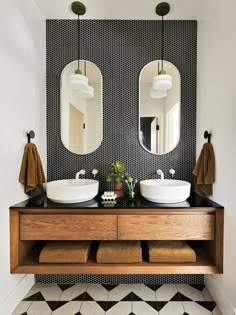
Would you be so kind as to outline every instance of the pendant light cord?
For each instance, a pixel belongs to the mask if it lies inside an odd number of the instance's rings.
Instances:
[[[78,19],[77,23],[78,31],[78,70],[80,70],[79,64],[80,58],[80,16],[78,12]]]
[[[162,71],[163,69],[164,53],[164,18],[162,15],[162,21],[161,34],[161,38],[162,44],[161,49],[161,53],[162,67]]]

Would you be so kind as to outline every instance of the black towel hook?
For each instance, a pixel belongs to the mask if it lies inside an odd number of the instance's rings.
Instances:
[[[32,142],[29,140],[32,139],[35,137],[35,133],[32,129],[28,134],[27,132],[28,143]]]
[[[208,139],[208,143],[211,143],[211,133],[210,133],[207,131],[205,131],[204,134],[204,138],[207,139]]]

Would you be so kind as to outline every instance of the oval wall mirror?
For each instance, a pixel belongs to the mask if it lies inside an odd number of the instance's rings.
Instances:
[[[140,74],[139,81],[139,140],[144,149],[153,154],[164,154],[173,150],[178,144],[180,137],[180,105],[181,107],[180,100],[181,89],[180,74],[177,68],[172,63],[165,61],[163,63],[163,68],[165,72],[162,78],[158,75],[160,70],[162,61],[159,60],[153,61],[144,66]]]
[[[80,73],[75,74],[75,70],[78,68],[78,61],[74,61],[68,64],[63,70],[61,76],[61,102],[60,106],[61,114],[61,139],[64,146],[70,151],[77,154],[87,154],[96,150],[101,145],[103,131],[102,116],[103,109],[102,96],[102,76],[99,68],[92,62],[85,60],[80,60],[79,65]]]

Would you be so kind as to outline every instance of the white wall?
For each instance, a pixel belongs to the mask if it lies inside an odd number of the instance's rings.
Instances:
[[[216,163],[216,180],[214,186],[214,192],[212,199],[224,205],[225,209],[224,254],[224,274],[215,276],[206,276],[206,283],[224,315],[234,315],[233,306],[236,310],[236,211],[236,191],[235,187],[236,171],[236,81],[236,43],[235,39],[236,21],[235,16],[236,8],[236,4],[235,0],[208,0],[204,6],[204,14],[198,23],[198,77],[197,132],[197,156],[204,141],[203,134],[205,129],[212,132],[212,143],[215,149]]]
[[[24,146],[27,143],[26,132],[32,129],[36,134],[34,141],[38,147],[44,166],[46,165],[46,149],[45,88],[45,20],[35,5],[30,1],[24,1],[15,0],[11,1],[0,1],[0,37],[1,41],[0,52],[0,70],[1,68],[0,83],[1,98],[0,107],[0,146],[1,150],[0,159],[0,169],[1,179],[0,183],[1,199],[1,216],[0,220],[1,242],[0,265],[0,314],[9,315],[33,283],[33,276],[15,275],[10,275],[9,270],[9,206],[21,201],[27,198],[23,191],[22,185],[18,182],[18,178]]]

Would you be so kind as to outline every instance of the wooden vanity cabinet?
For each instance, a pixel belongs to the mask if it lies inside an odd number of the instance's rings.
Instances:
[[[174,214],[168,214],[140,215],[118,215],[118,239],[121,240],[214,240],[215,230],[215,216],[212,214]]]
[[[20,240],[117,240],[117,215],[106,215],[76,214],[20,214]]]
[[[15,208],[10,210],[10,237],[11,273],[53,274],[57,273],[62,274],[207,274],[223,272],[223,208],[153,209],[97,209],[93,208],[61,209],[43,209]],[[143,263],[133,264],[97,264],[93,255],[88,260],[86,264],[40,264],[38,260],[40,250],[48,240],[175,240],[187,240],[197,253],[197,261],[193,263],[150,263],[144,254]]]

